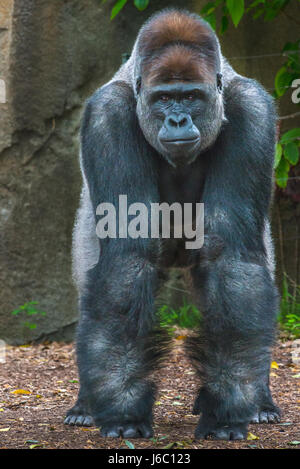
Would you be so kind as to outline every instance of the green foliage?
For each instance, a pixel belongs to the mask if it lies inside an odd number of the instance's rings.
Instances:
[[[275,77],[275,90],[274,97],[278,98],[284,95],[291,85],[294,79],[299,78],[300,74],[300,40],[293,43],[291,42],[286,43],[282,50],[283,55],[287,57],[286,61],[283,65],[278,71]]]
[[[111,20],[115,18],[120,11],[121,11],[128,1],[129,0],[117,0],[117,1],[114,5],[111,11],[111,15],[110,18]],[[151,0],[133,0],[133,3],[136,8],[140,11],[142,11],[146,9],[149,4],[149,1]],[[103,0],[103,4],[105,1],[107,0]]]
[[[299,161],[300,134],[300,128],[294,128],[284,133],[281,137],[279,141],[276,146],[275,161],[275,165],[274,163],[276,181],[277,185],[282,188],[285,188],[287,184],[289,172],[291,166],[295,166]]]
[[[201,12],[200,12],[203,18],[210,24],[212,28],[216,31],[217,20],[216,15],[216,11],[219,6],[222,6],[223,15],[222,17],[220,30],[220,34],[224,33],[228,27],[229,21],[228,23],[228,18],[229,12],[225,0],[214,0],[216,1],[209,2],[202,8]]]
[[[270,21],[277,17],[290,2],[292,0],[254,0],[247,9],[247,13],[251,11],[253,15],[253,19],[257,19],[258,17],[263,16],[264,21]]]
[[[46,312],[37,310],[37,309],[33,306],[38,304],[38,302],[36,301],[30,301],[32,302],[27,302],[23,304],[23,305],[16,309],[11,312],[12,315],[17,316],[18,316],[20,313],[23,318],[29,316],[39,315],[44,316],[46,315]],[[27,321],[25,321],[22,325],[31,330],[36,328],[38,324]]]
[[[221,24],[219,30],[219,34],[223,34],[227,30],[229,23],[229,18],[233,23],[235,27],[237,27],[245,13],[245,0],[215,0],[207,3],[201,10],[201,14],[216,32],[217,19],[216,15],[218,8],[222,10]]]
[[[113,7],[111,11],[111,16],[110,18],[111,20],[115,18],[115,17],[123,8],[127,2],[127,0],[118,0]]]
[[[195,306],[184,301],[184,303],[181,307],[176,310],[165,305],[159,308],[158,313],[161,325],[165,327],[177,326],[183,328],[193,328],[200,324],[201,318],[201,314]]]
[[[283,279],[281,301],[279,319],[282,328],[292,334],[294,337],[299,338],[300,336],[300,286],[295,284],[290,280],[286,274],[285,274]],[[291,290],[294,293],[290,293]]]
[[[226,0],[226,5],[230,16],[232,20],[236,28],[244,14],[245,9],[244,0]]]
[[[149,3],[149,0],[134,0],[134,4],[136,8],[140,11],[142,11],[146,9]]]

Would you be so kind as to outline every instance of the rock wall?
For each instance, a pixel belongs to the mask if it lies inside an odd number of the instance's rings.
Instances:
[[[77,297],[71,278],[71,260],[70,253],[72,228],[80,190],[81,180],[78,165],[78,133],[83,102],[98,86],[107,81],[121,64],[122,54],[130,51],[139,28],[149,15],[161,8],[171,4],[167,1],[151,0],[149,9],[139,12],[129,3],[113,22],[109,18],[113,0],[103,3],[97,0],[6,0],[0,3],[0,77],[6,84],[7,102],[0,104],[0,337],[11,343],[25,343],[30,340],[55,339],[70,340],[73,336],[77,315]],[[223,50],[238,71],[261,80],[266,87],[272,88],[274,72],[279,68],[281,58],[248,59],[244,57],[280,50],[285,41],[298,39],[297,27],[284,17],[268,24],[248,19],[236,30],[232,27],[221,39]],[[172,1],[172,6],[176,5],[199,12],[204,1]],[[36,315],[30,315],[23,309],[17,314],[11,313],[29,301],[36,301]],[[287,99],[285,112],[291,106]]]

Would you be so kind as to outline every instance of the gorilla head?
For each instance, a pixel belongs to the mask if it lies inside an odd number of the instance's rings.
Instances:
[[[142,28],[137,43],[139,62],[136,71],[137,114],[141,128],[147,141],[175,167],[179,165],[192,163],[200,153],[214,142],[220,130],[224,118],[221,88],[220,55],[218,40],[208,24],[198,17],[186,16],[176,11],[160,15]]]

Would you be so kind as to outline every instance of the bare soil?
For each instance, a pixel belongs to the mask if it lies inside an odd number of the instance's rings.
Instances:
[[[79,386],[73,345],[56,343],[15,347],[11,346],[7,348],[6,363],[0,363],[0,449],[12,448],[53,449],[91,448],[110,449],[128,448],[131,444],[138,449],[152,448],[231,449],[278,449],[289,448],[300,449],[300,367],[292,361],[293,341],[278,342],[273,358],[275,363],[270,371],[271,386],[274,399],[282,411],[281,424],[270,424],[250,425],[248,439],[244,441],[231,441],[195,440],[193,436],[198,417],[191,414],[193,402],[199,384],[193,370],[183,354],[181,335],[178,340],[174,339],[174,350],[165,367],[157,373],[159,380],[159,391],[154,409],[154,438],[150,440],[140,439],[133,439],[128,442],[123,439],[101,438],[97,428],[70,427],[63,424],[65,413],[74,404]]]

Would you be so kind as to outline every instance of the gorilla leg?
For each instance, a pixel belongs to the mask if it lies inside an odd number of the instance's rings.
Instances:
[[[269,373],[271,348],[273,340],[277,307],[277,293],[267,268],[257,264],[233,259],[220,258],[216,263],[194,269],[193,273],[194,283],[202,298],[203,323],[201,333],[191,338],[187,345],[190,355],[200,374],[202,385],[193,411],[202,413],[195,435],[199,438],[213,437],[217,439],[241,439],[246,437],[248,423],[254,418],[261,419],[266,412],[278,417],[277,409],[272,402],[267,379]]]
[[[154,304],[154,292],[158,286],[157,273],[154,265],[131,254],[130,259],[125,259],[122,263],[117,257],[114,262],[100,261],[88,274],[88,285],[81,299],[81,318],[78,329],[77,354],[81,388],[77,403],[67,416],[66,423],[80,425],[90,421],[91,415],[96,425],[100,427],[102,436],[115,437],[151,437],[152,407],[155,395],[155,387],[148,377],[149,373],[154,369],[162,355],[163,343],[161,334],[155,331]],[[110,266],[103,272],[103,265]]]
[[[151,436],[152,405],[154,398],[154,387],[148,376],[155,366],[160,356],[157,337],[153,331],[155,327],[155,310],[154,299],[159,285],[157,269],[157,259],[159,251],[159,241],[144,237],[124,236],[124,213],[127,218],[127,209],[118,205],[120,195],[126,195],[128,206],[139,201],[150,208],[150,203],[159,201],[157,174],[157,155],[145,140],[138,123],[136,112],[136,102],[132,88],[126,82],[118,81],[106,85],[94,93],[86,105],[81,128],[81,165],[85,187],[82,197],[82,208],[79,213],[74,236],[75,250],[74,263],[76,280],[79,288],[81,317],[79,325],[77,343],[77,356],[81,386],[80,396],[74,411],[90,412],[96,425],[101,427],[102,434],[109,436]],[[102,236],[96,231],[95,220],[102,214],[97,209],[102,202],[114,207],[115,235]],[[88,215],[83,209],[87,205]]]
[[[63,424],[74,426],[86,426],[88,427],[93,425],[94,423],[89,407],[88,403],[87,394],[82,385],[81,385],[78,397],[76,402],[74,406],[67,412],[66,417]]]
[[[280,422],[280,409],[274,404],[269,387],[269,375],[264,383],[262,383],[257,395],[256,400],[257,404],[257,408],[255,412],[251,418],[250,423],[276,423]],[[201,402],[202,400],[200,392],[195,401],[193,408],[193,414],[197,415],[201,413]],[[267,374],[269,374],[269,370],[267,370]]]
[[[96,265],[99,260],[100,250],[100,246],[96,234],[96,224],[92,205],[90,200],[88,187],[84,181],[81,195],[80,206],[77,212],[76,220],[73,233],[73,243],[72,247],[73,261],[73,277],[78,291],[79,297],[82,297],[84,290],[84,286],[87,280],[87,272]],[[88,404],[87,391],[81,383],[79,394],[76,404],[67,412],[64,423],[69,425],[84,426],[90,426],[94,424]]]

